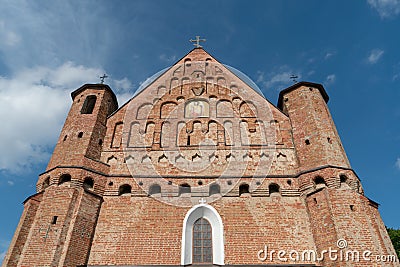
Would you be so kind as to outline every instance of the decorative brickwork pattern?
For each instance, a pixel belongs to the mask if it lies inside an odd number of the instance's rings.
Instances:
[[[195,48],[154,80],[120,108],[111,88],[103,84],[86,84],[72,93],[73,102],[46,171],[40,175],[37,184],[37,193],[24,201],[24,211],[2,266],[105,266],[166,265],[179,266],[211,261],[214,265],[323,266],[399,266],[398,259],[394,262],[377,262],[375,255],[396,255],[378,211],[378,204],[365,197],[359,178],[350,165],[327,106],[328,97],[322,85],[305,82],[298,83],[280,92],[277,108],[272,104],[238,72],[220,63],[201,48]],[[203,233],[193,229],[199,220],[208,227]],[[335,260],[323,251],[335,249],[338,256]],[[363,256],[367,250],[371,262]]]

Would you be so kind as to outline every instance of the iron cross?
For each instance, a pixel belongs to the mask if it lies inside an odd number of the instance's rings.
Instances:
[[[109,77],[105,74],[102,75],[104,76],[99,77],[101,80],[101,84],[105,83],[104,82],[104,79]]]
[[[196,39],[195,40],[191,39],[190,40],[196,48],[201,48],[202,46],[201,47],[200,42],[204,42],[207,40],[205,39],[200,39],[200,36],[196,36]]]

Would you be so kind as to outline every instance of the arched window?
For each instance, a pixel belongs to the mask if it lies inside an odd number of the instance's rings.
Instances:
[[[71,180],[71,175],[69,174],[63,174],[62,176],[61,174],[59,181],[59,185],[64,184],[62,183],[70,182]]]
[[[348,183],[348,179],[346,175],[340,175],[340,187],[346,188],[350,188],[349,184]]]
[[[183,185],[182,183],[179,187],[179,195],[187,193],[191,193],[191,188],[189,184],[185,183]]]
[[[130,194],[131,192],[131,186],[127,184],[123,184],[125,185],[121,185],[119,188],[119,193],[118,195],[120,196],[126,194]]]
[[[245,183],[244,183],[240,185],[239,188],[239,196],[246,193],[249,193],[249,185]]]
[[[280,193],[280,189],[279,185],[278,185],[274,183],[273,183],[269,185],[269,192],[270,194],[275,193]]]
[[[50,184],[50,177],[48,177],[43,181],[42,186],[42,190],[46,189]]]
[[[92,114],[93,110],[94,109],[97,98],[95,95],[88,95],[85,100],[81,110],[81,114]]]
[[[210,224],[207,220],[203,218],[199,218],[193,225],[193,242],[192,240],[193,248],[193,253],[192,251],[193,259],[193,264],[198,263],[205,263],[212,264],[213,255],[212,254],[212,229]]]
[[[220,192],[220,186],[217,184],[212,184],[209,189],[209,194],[210,196],[215,194],[219,194]]]
[[[190,209],[187,213],[183,222],[182,243],[181,265],[204,264],[224,265],[224,242],[223,238],[224,234],[222,219],[216,210],[211,206],[207,204],[198,204]]]
[[[149,195],[151,195],[161,193],[161,189],[160,185],[156,184],[154,184],[150,186],[149,191]]]
[[[316,178],[315,176],[314,182],[316,186],[317,189],[321,188],[326,186],[326,183],[323,177],[319,176],[317,176]]]
[[[93,189],[94,185],[94,180],[92,178],[88,177],[86,177],[83,184],[84,189],[90,190]]]

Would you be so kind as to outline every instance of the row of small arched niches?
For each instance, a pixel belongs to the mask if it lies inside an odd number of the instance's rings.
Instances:
[[[178,195],[189,194],[191,193],[191,187],[188,183],[183,183],[178,186]],[[124,184],[119,187],[118,194],[118,196],[124,195],[128,195],[132,193],[132,189],[131,185],[127,184]],[[220,186],[220,185],[216,183],[213,183],[209,185],[209,196],[215,195],[221,193]],[[150,185],[148,192],[148,195],[152,195],[161,194],[161,187],[160,185],[155,183],[155,184]],[[239,187],[239,196],[240,196],[244,194],[250,194],[249,185],[250,184],[245,183],[241,183]],[[270,194],[275,193],[280,193],[280,186],[275,183],[271,183],[269,186],[269,192]]]
[[[132,186],[128,184],[123,184],[119,186],[118,193],[119,196],[132,193]],[[216,183],[212,183],[209,187],[209,195],[221,194],[220,185]],[[183,183],[179,185],[179,195],[184,194],[191,193],[191,187],[188,183]],[[161,193],[161,186],[155,183],[149,186],[148,193],[150,195],[152,195]],[[88,190],[92,190],[94,187],[94,180],[90,177],[86,177],[83,182],[83,187]],[[72,178],[70,174],[62,174],[59,179],[58,185],[60,185],[71,182]],[[243,194],[250,193],[249,187],[249,183],[241,183],[239,187],[239,196]],[[271,183],[269,186],[269,193],[280,193],[280,189],[279,185],[275,183]],[[47,177],[42,184],[42,190],[46,189],[50,183],[50,177]],[[114,182],[110,182],[108,186],[112,186]],[[143,186],[143,182],[139,182],[139,186]],[[227,181],[228,185],[231,185],[231,181]],[[169,182],[169,186],[173,183]]]
[[[119,196],[132,193],[132,186],[128,184],[123,184],[119,186],[118,193]],[[155,183],[149,186],[148,193],[150,195],[152,195],[161,193],[161,186]],[[88,190],[93,190],[94,186],[94,180],[90,177],[86,177],[83,182],[83,187]],[[188,183],[183,183],[179,185],[179,195],[187,193],[191,193],[191,187]],[[220,194],[220,185],[216,183],[212,183],[209,187],[209,195]],[[324,178],[320,176],[316,176],[313,180],[313,182],[316,187],[327,186]],[[250,193],[249,184],[244,182],[240,184],[239,189],[239,196],[243,194]],[[270,183],[268,187],[269,194],[281,192],[279,184],[274,183]],[[64,174],[60,176],[58,184],[60,185],[66,183],[71,182],[72,178],[70,174]],[[50,183],[50,177],[47,177],[42,184],[42,190],[48,187]],[[340,175],[340,183],[344,184],[348,182],[348,178],[344,175]],[[109,186],[113,186],[113,182],[109,182]],[[139,182],[139,186],[143,186],[143,182]],[[291,185],[291,180],[288,180],[288,184]],[[230,181],[227,181],[228,185],[231,185]],[[169,186],[173,183],[169,182]],[[257,185],[261,185],[258,182]]]

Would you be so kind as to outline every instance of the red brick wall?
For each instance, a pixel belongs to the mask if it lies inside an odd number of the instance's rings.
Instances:
[[[104,85],[85,85],[73,93],[73,103],[46,172],[40,175],[37,184],[37,191],[41,193],[28,200],[3,266],[74,266],[83,264],[96,265],[136,265],[161,264],[180,265],[183,221],[187,212],[203,198],[217,210],[223,221],[224,233],[225,264],[283,264],[277,257],[277,251],[323,250],[335,246],[338,238],[345,238],[350,249],[369,249],[375,254],[390,254],[394,251],[375,204],[364,197],[359,179],[350,166],[319,86],[300,84],[284,92],[282,102],[284,113],[265,99],[202,49],[195,49],[111,116],[109,108],[115,109],[117,104],[110,88]],[[195,99],[202,100],[209,109],[209,117],[191,118],[185,112],[186,105]],[[82,106],[87,95],[97,95],[97,102],[92,114],[80,114]],[[274,258],[260,261],[256,254],[266,246],[275,252]],[[148,196],[150,186],[157,182],[161,187],[160,202]],[[351,264],[326,260],[325,266],[371,266],[370,261]],[[223,195],[209,196],[209,185],[217,182]],[[185,183],[191,185],[191,193],[179,196],[179,185]],[[120,187],[125,184],[131,186],[131,193],[118,196]],[[72,178],[71,182],[59,185],[61,175],[69,173]],[[250,193],[239,195],[239,188],[242,183],[248,183]],[[83,189],[86,177],[94,180],[94,188]],[[207,138],[214,141],[214,146],[198,146]],[[272,184],[279,185],[279,192],[271,193],[268,187]],[[224,100],[225,110],[219,114],[219,102]],[[230,123],[232,128],[228,138],[224,126]],[[325,185],[315,183],[318,175],[324,179]],[[57,224],[51,225],[52,216],[58,216]],[[51,182],[49,187],[42,186],[47,178]],[[140,125],[133,135],[132,125]],[[162,132],[168,121],[169,132]],[[346,181],[341,181],[341,175],[346,175]],[[396,266],[394,263],[376,266]],[[82,138],[78,138],[78,132],[83,132]]]

